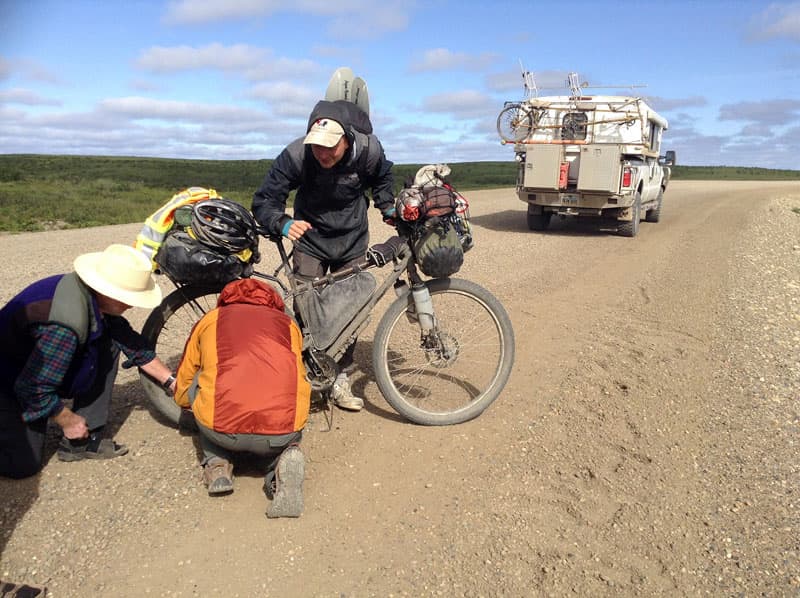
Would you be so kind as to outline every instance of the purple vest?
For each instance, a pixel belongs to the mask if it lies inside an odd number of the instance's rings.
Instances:
[[[43,323],[60,325],[72,331],[78,339],[78,348],[72,357],[69,369],[59,389],[59,394],[65,398],[73,397],[88,390],[94,381],[98,365],[98,344],[105,331],[104,322],[95,297],[74,273],[51,276],[33,283],[8,302],[0,311],[0,384],[5,391],[11,393],[16,379],[25,365],[34,347],[35,340],[30,334],[32,325]]]

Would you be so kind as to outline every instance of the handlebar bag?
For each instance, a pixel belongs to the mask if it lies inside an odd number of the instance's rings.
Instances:
[[[464,251],[460,237],[452,220],[443,218],[430,218],[423,225],[418,227],[413,236],[412,248],[418,265],[422,272],[431,278],[442,278],[450,276],[460,269],[464,260]]]

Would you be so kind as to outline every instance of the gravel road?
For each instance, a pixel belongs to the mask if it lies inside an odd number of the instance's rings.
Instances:
[[[351,596],[800,596],[800,464],[800,183],[675,181],[666,194],[660,224],[643,223],[636,239],[619,238],[582,223],[556,221],[546,234],[526,229],[524,207],[510,189],[469,194],[477,243],[460,275],[488,287],[505,305],[515,326],[518,358],[504,395],[478,419],[454,427],[428,428],[407,424],[386,405],[369,373],[372,327],[361,339],[356,357],[366,370],[354,381],[369,403],[362,413],[336,412],[333,430],[325,433],[323,413],[313,414],[303,445],[307,458],[306,511],[298,520],[267,520],[259,470],[251,463],[237,463],[236,492],[225,498],[210,499],[202,485],[194,439],[153,419],[135,373],[120,374],[112,418],[118,440],[131,446],[129,456],[107,462],[62,463],[52,457],[40,475],[24,481],[0,480],[0,579],[48,586],[50,596]],[[139,224],[89,229],[0,236],[0,301],[38,277],[68,270],[75,255],[134,239]],[[140,327],[147,313],[133,309],[130,320]]]

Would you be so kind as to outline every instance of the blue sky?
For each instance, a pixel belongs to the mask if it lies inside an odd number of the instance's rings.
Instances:
[[[0,153],[82,154],[224,159],[274,158],[285,145],[304,132],[306,119],[336,67],[348,65],[369,84],[372,120],[389,158],[399,164],[513,159],[513,149],[500,144],[495,120],[505,101],[523,98],[520,62],[534,74],[538,87],[555,87],[544,93],[562,94],[570,70],[592,85],[609,86],[594,93],[633,93],[646,97],[670,122],[662,149],[675,149],[680,164],[800,168],[800,2],[720,1],[568,1],[554,2],[499,0],[223,0],[0,0]]]

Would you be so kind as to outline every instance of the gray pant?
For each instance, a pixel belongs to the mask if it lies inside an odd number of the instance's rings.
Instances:
[[[273,470],[278,458],[285,448],[292,444],[298,444],[303,436],[301,431],[278,435],[258,434],[230,434],[217,432],[197,422],[197,426],[200,433],[199,438],[204,458],[201,464],[205,465],[209,460],[216,457],[231,461],[233,453],[245,452],[268,458],[269,463],[267,469]],[[188,392],[190,404],[193,404],[197,394],[199,376],[197,374]]]
[[[44,450],[48,418],[44,417],[29,423],[24,422],[21,417],[22,409],[15,396],[0,390],[0,476],[19,479],[31,476],[40,471],[43,465]],[[114,385],[118,370],[119,350],[109,338],[107,344],[100,348],[97,375],[91,388],[85,393],[74,398],[72,410],[85,419],[90,432],[97,431],[106,425]]]

